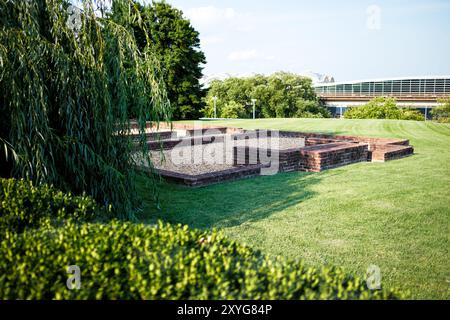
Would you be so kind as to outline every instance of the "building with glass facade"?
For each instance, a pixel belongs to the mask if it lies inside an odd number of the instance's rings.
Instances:
[[[431,76],[427,77],[412,77],[371,80],[316,84],[315,89],[317,94],[334,113],[341,114],[347,107],[362,105],[375,97],[392,97],[396,99],[398,104],[402,106],[420,109],[426,114],[429,108],[432,108],[438,105],[438,100],[445,97],[450,96],[450,76]]]
[[[320,84],[315,86],[316,92],[321,96],[367,96],[371,97],[382,96],[405,97],[417,96],[418,97],[434,97],[450,95],[450,76],[445,76],[441,77],[432,77],[410,78],[387,79],[360,81]]]

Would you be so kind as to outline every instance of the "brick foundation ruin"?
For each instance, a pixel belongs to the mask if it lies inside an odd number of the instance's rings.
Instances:
[[[202,129],[194,132],[194,126],[185,124],[173,124],[172,126],[160,125],[157,132],[148,135],[148,145],[150,150],[171,150],[182,143],[184,145],[206,145],[214,143],[222,143],[227,137],[237,141],[244,141],[253,137],[260,138],[260,134],[267,134],[269,140],[273,132],[277,134],[279,138],[294,138],[303,139],[304,146],[281,150],[274,150],[251,146],[233,146],[233,167],[226,170],[210,172],[198,175],[194,175],[164,170],[157,170],[166,180],[194,187],[207,185],[220,182],[258,176],[262,170],[270,165],[260,160],[260,155],[272,156],[274,152],[278,153],[278,172],[290,172],[295,171],[318,172],[361,162],[382,162],[399,159],[412,155],[414,151],[408,140],[402,139],[369,138],[365,137],[349,136],[283,131],[244,130],[244,129],[220,127],[202,127]],[[210,134],[209,130],[213,130],[214,134]],[[149,170],[143,167],[139,167],[143,170]]]

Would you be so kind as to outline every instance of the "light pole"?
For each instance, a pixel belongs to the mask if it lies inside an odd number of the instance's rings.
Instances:
[[[217,111],[216,104],[218,97],[216,96],[213,97],[214,107],[214,118],[217,119]]]
[[[251,102],[252,100],[253,108],[253,119],[256,119],[256,105],[257,99],[252,99]]]

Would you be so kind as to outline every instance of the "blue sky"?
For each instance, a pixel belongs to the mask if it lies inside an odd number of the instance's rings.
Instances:
[[[337,81],[361,79],[421,75],[450,75],[450,0],[410,1],[330,1],[316,0],[312,1],[280,0],[239,0],[216,1],[212,0],[167,0],[167,2],[181,9],[200,33],[202,44],[202,50],[206,53],[207,61],[204,71],[205,75],[228,73],[234,74],[269,73],[281,70],[302,73],[309,71],[333,75]]]

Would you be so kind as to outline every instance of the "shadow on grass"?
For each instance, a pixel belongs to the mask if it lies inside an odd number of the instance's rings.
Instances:
[[[156,209],[149,190],[145,186],[146,177],[140,176],[138,182],[138,190],[144,201],[144,209],[139,218],[143,223],[153,223],[159,219],[168,222],[186,224],[192,227],[202,229],[233,227],[248,222],[263,220],[289,207],[294,206],[314,196],[315,192],[310,188],[320,181],[319,174],[297,172],[280,174],[273,176],[264,176],[231,182],[195,189],[163,182],[160,187],[160,200],[161,210]]]

